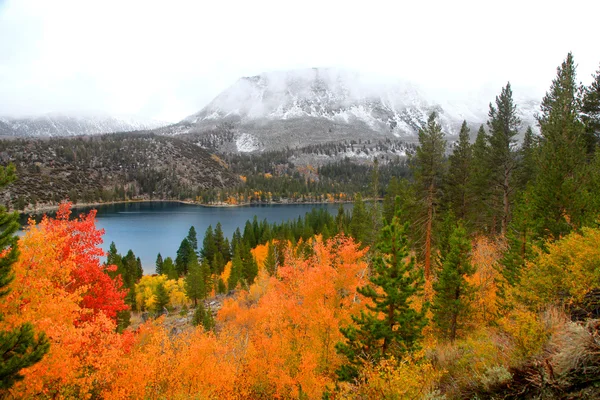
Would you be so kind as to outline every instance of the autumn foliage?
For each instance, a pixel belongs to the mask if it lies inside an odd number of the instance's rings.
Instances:
[[[12,285],[12,291],[0,306],[0,310],[4,315],[3,325],[16,326],[26,321],[32,323],[37,331],[45,332],[50,342],[50,351],[40,362],[22,371],[25,379],[10,390],[17,398],[50,397],[84,397],[104,384],[109,377],[98,377],[106,358],[114,348],[125,350],[131,339],[131,334],[119,335],[115,333],[115,322],[116,312],[126,309],[123,299],[126,294],[120,290],[120,280],[110,279],[98,260],[102,252],[97,246],[100,242],[102,232],[95,229],[94,212],[77,220],[68,220],[69,204],[63,204],[56,219],[46,218],[37,226],[31,221],[24,237],[19,240],[20,257],[14,267],[15,280]]]

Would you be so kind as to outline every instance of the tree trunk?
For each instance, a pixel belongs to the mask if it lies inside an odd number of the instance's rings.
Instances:
[[[509,178],[510,172],[505,168],[504,178],[503,191],[503,214],[501,226],[501,235],[506,238],[507,229],[509,214]]]
[[[426,283],[430,282],[431,272],[431,245],[432,233],[433,211],[433,200],[434,186],[433,182],[430,184],[427,202],[428,211],[427,214],[426,228],[425,251],[424,274]]]

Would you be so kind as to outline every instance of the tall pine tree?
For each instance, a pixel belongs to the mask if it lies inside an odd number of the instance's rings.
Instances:
[[[465,228],[459,223],[450,236],[448,251],[443,257],[442,269],[438,279],[434,286],[435,293],[432,306],[433,320],[442,336],[448,339],[452,342],[456,339],[458,331],[462,326],[467,317],[469,298],[472,290],[465,277],[474,274],[474,269],[469,260],[471,247]]]
[[[501,208],[498,213],[500,221],[500,232],[502,236],[506,236],[511,210],[515,188],[514,173],[517,166],[517,155],[516,138],[521,122],[517,115],[517,108],[513,101],[510,83],[507,83],[495,101],[496,107],[490,104],[488,126],[490,130],[490,166],[492,182],[500,199],[493,203]]]
[[[550,89],[542,100],[541,113],[538,118],[541,134],[537,162],[537,171],[532,201],[534,215],[538,222],[538,236],[557,238],[582,225],[587,218],[594,217],[595,210],[590,210],[591,201],[586,185],[590,179],[587,162],[588,143],[586,139],[584,126],[581,120],[581,108],[580,89],[576,82],[576,67],[573,57],[571,53],[557,70],[557,76],[553,81]]]
[[[489,138],[482,124],[479,129],[473,146],[472,159],[472,164],[470,176],[470,182],[468,187],[469,195],[473,200],[468,220],[473,224],[476,231],[489,233],[491,223],[490,206],[489,208],[491,194],[490,190],[491,172],[489,167],[490,159],[490,153]]]
[[[433,111],[429,116],[428,121],[425,127],[419,131],[419,144],[416,150],[414,161],[414,171],[417,188],[422,205],[424,217],[424,269],[426,282],[431,282],[432,242],[434,223],[439,203],[441,185],[445,171],[445,161],[444,156],[446,148],[446,141],[441,126],[437,121],[437,114]]]
[[[352,316],[353,325],[339,329],[345,338],[345,342],[338,343],[335,349],[349,361],[336,371],[340,380],[349,381],[355,379],[361,366],[366,362],[376,362],[389,356],[394,356],[400,359],[407,353],[417,348],[423,329],[427,322],[425,314],[428,307],[424,306],[419,313],[411,307],[409,299],[423,290],[423,272],[416,267],[413,257],[409,257],[409,249],[407,236],[408,224],[401,224],[399,213],[383,228],[377,248],[378,252],[373,263],[373,269],[369,278],[370,283],[358,289],[359,293],[372,301],[373,305],[367,305],[367,310],[362,312],[357,316]]]
[[[199,299],[203,299],[206,294],[205,286],[205,282],[202,269],[199,263],[197,258],[194,253],[190,258],[189,262],[188,273],[185,278],[184,285],[185,291],[188,298],[194,302],[194,306],[197,307]]]
[[[449,169],[446,181],[446,195],[451,209],[456,217],[465,220],[469,214],[470,208],[472,201],[469,190],[470,179],[472,158],[472,147],[469,136],[470,130],[467,125],[466,121],[463,121],[459,135],[459,140],[452,153],[449,157]]]

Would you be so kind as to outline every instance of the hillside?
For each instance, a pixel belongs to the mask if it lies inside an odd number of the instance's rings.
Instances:
[[[216,158],[206,151],[190,143],[178,139],[158,136],[147,133],[130,133],[77,138],[26,139],[0,141],[0,158],[3,165],[11,162],[16,165],[18,180],[0,193],[1,202],[17,209],[58,203],[67,197],[74,202],[93,202],[132,199],[192,199],[200,190],[233,186],[237,180]]]
[[[76,116],[56,114],[47,114],[38,116],[13,118],[15,117],[0,117],[0,137],[55,137],[70,136],[91,135],[104,133],[127,132],[157,128],[166,124],[158,121],[133,117],[119,117],[104,115],[98,115]]]
[[[461,124],[465,119],[474,131],[488,120],[488,105],[494,98],[442,99],[430,94],[410,82],[381,82],[356,72],[334,69],[314,68],[309,69],[264,73],[257,76],[241,78],[209,103],[206,107],[177,124],[157,129],[158,134],[170,135],[193,134],[203,136],[219,136],[224,140],[220,150],[227,152],[248,152],[299,147],[323,143],[345,141],[399,139],[409,142],[416,141],[418,132],[432,111],[437,112],[445,133],[452,137],[457,135]],[[534,113],[538,107],[538,101],[520,94],[517,98],[518,114],[523,122],[523,130],[529,125],[535,125]],[[232,134],[223,136],[223,126],[229,127]]]

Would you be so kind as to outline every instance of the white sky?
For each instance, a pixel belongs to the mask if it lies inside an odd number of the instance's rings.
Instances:
[[[197,111],[241,76],[255,75],[265,71],[315,67],[339,67],[376,74],[386,78],[410,80],[449,96],[486,90],[496,94],[509,79],[515,89],[531,92],[541,98],[569,50],[578,62],[578,79],[588,84],[600,63],[600,32],[597,24],[600,8],[599,0],[537,0],[467,1],[463,0],[359,1],[304,0],[300,1],[220,0],[186,1],[119,1],[0,0],[0,115],[39,114],[49,112],[100,112],[143,116],[168,121],[177,121]]]

